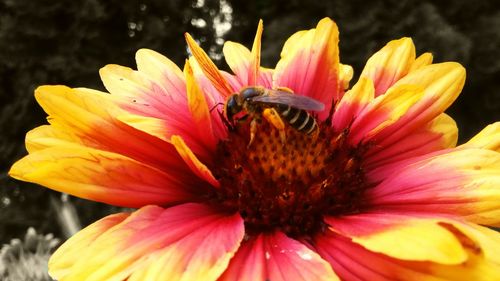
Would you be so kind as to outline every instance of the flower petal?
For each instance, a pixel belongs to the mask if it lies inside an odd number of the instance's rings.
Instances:
[[[208,144],[210,151],[215,151],[215,147],[217,142],[213,129],[211,117],[206,99],[196,82],[194,76],[193,71],[188,60],[186,62],[184,72],[185,72],[187,87],[187,95],[189,110],[192,116],[194,125],[195,128],[190,128],[196,130],[198,134],[195,140],[189,141],[188,139],[188,143],[195,143],[197,139],[204,139],[207,146]]]
[[[201,162],[194,154],[186,144],[180,136],[175,136],[175,134],[172,138],[172,143],[175,147],[180,156],[181,156],[193,172],[195,174],[215,187],[219,187],[220,185],[206,165]]]
[[[205,137],[204,133],[200,136],[197,130],[193,129],[199,125],[199,121],[191,113],[186,87],[192,88],[192,83],[186,86],[183,77],[178,78],[176,73],[167,73],[171,67],[165,65],[163,70],[156,70],[156,76],[166,76],[158,81],[152,81],[142,72],[116,65],[108,65],[100,70],[101,77],[106,87],[112,94],[110,99],[130,115],[121,117],[122,121],[135,128],[146,132],[167,142],[172,134],[182,135],[196,154],[205,159],[211,158],[214,148],[213,138]],[[141,68],[149,73],[155,72],[155,65],[163,64],[160,60],[155,63],[151,62],[151,66],[147,67],[143,66]],[[144,58],[144,54],[138,52],[139,62],[145,63],[158,58]]]
[[[390,42],[368,60],[365,67],[359,77],[366,77],[374,81],[375,89],[375,95],[378,96],[384,93],[397,81],[408,73],[411,66],[415,60],[415,47],[411,39],[412,38],[403,38],[398,40],[394,40]]]
[[[430,53],[425,53],[416,58],[416,59],[411,65],[409,72],[411,72],[419,69],[427,65],[428,65],[432,64],[433,60],[433,55]]]
[[[244,46],[238,43],[227,41],[224,44],[223,51],[225,59],[232,71],[235,73],[241,84],[241,87],[251,85],[253,84],[248,81],[250,63],[252,59],[252,55],[250,51]],[[259,79],[256,85],[260,85],[270,89],[272,88],[272,78],[273,70],[261,67],[260,66],[259,73]],[[233,86],[233,90],[234,89],[238,88]]]
[[[233,93],[233,89],[228,82],[224,77],[219,70],[208,56],[203,50],[188,33],[185,33],[185,37],[188,45],[193,55],[199,64],[202,70],[206,77],[210,80],[213,85],[223,97],[228,97]]]
[[[71,273],[71,267],[78,261],[81,256],[81,253],[86,251],[89,246],[103,233],[124,221],[129,215],[128,213],[119,213],[117,214],[110,215],[88,226],[73,236],[58,248],[52,255],[49,262],[50,274],[52,278],[62,280]]]
[[[120,121],[115,117],[128,113],[116,105],[113,101],[111,95],[96,91],[84,89],[73,89],[63,86],[41,86],[35,92],[35,96],[38,102],[49,115],[50,123],[73,135],[77,136],[81,143],[87,146],[124,155],[138,161],[162,170],[167,169],[174,169],[182,174],[191,174],[187,166],[178,164],[184,163],[172,145],[149,134],[136,129]]]
[[[411,158],[423,155],[440,150],[455,147],[458,139],[458,129],[455,121],[450,117],[443,113],[430,122],[424,127],[420,128],[408,135],[404,137],[399,141],[387,147],[382,148],[378,147],[372,147],[365,156],[365,168],[367,169],[369,177],[376,182],[384,178],[379,178],[387,173],[380,170],[385,170],[388,172],[394,170],[394,165]],[[374,176],[380,176],[375,180]]]
[[[457,63],[441,63],[423,67],[409,74],[401,79],[384,94],[378,97],[360,113],[359,117],[354,122],[351,130],[350,143],[357,144],[361,141],[371,141],[374,149],[384,149],[391,146],[425,126],[441,114],[455,100],[463,86],[465,77],[465,69]],[[397,102],[401,95],[406,95],[405,101]],[[412,96],[413,92],[417,96]]]
[[[460,264],[467,260],[467,253],[457,237],[447,229],[441,226],[438,219],[429,219],[408,215],[392,213],[365,213],[340,217],[327,217],[325,220],[333,231],[350,238],[356,243],[371,251],[384,254],[401,260],[424,261],[434,262],[442,264]]]
[[[274,71],[273,69],[265,68],[266,67],[261,67],[259,73],[259,80],[258,84],[267,88],[270,89],[273,87],[273,82],[272,82]]]
[[[388,210],[395,210],[411,212],[451,214],[463,216],[468,220],[481,224],[494,225],[500,225],[500,153],[489,150],[479,149],[463,149],[427,158],[399,169],[374,188],[366,192],[370,202],[379,209]]]
[[[63,253],[55,255],[50,261],[49,271],[54,274],[51,269],[56,267],[60,273],[63,263],[66,274],[62,276],[57,276],[59,281],[70,280],[150,280],[216,280],[228,265],[229,261],[238,248],[244,234],[243,220],[237,215],[230,215],[222,214],[205,205],[190,203],[166,209],[154,206],[148,206],[140,209],[132,214],[128,218],[101,234],[79,253],[77,258],[72,258],[73,264],[68,264]],[[78,247],[78,242],[70,238],[66,243]],[[78,233],[75,238],[79,237]]]
[[[371,139],[384,129],[400,120],[407,112],[409,108],[416,104],[422,97],[424,93],[422,88],[412,85],[402,85],[400,86],[391,88],[387,93],[376,98],[359,112],[357,117],[353,122],[350,130],[349,141],[353,144],[357,144],[363,141],[367,141]]]
[[[464,144],[459,147],[461,148],[479,148],[491,150],[495,151],[500,152],[500,122],[495,122],[497,123],[491,124],[486,127],[474,137]]]
[[[500,257],[497,255],[500,250],[500,237],[497,231],[472,223],[465,223],[454,220],[449,220],[441,224],[455,234],[461,241],[464,246],[469,252],[469,259],[476,258],[483,258],[485,261],[485,266],[478,273],[483,275],[486,280],[498,280],[500,275]],[[471,257],[471,253],[476,255],[476,257]],[[455,273],[458,277],[460,274]]]
[[[338,47],[339,35],[337,26],[330,18],[324,18],[318,24],[316,28],[308,31],[301,31],[291,36],[286,42],[281,55],[281,59],[278,63],[275,70],[273,80],[274,87],[286,87],[293,90],[296,94],[305,95],[318,100],[325,104],[326,109],[318,114],[321,119],[325,119],[330,109],[333,100],[339,100],[343,93],[343,86],[339,80],[339,52]]]
[[[360,112],[373,101],[374,97],[374,87],[373,83],[370,79],[364,78],[360,78],[360,80],[355,84],[351,90],[347,91],[338,104],[334,113],[332,123],[334,128],[340,130],[349,127],[350,123],[357,118]]]
[[[69,132],[58,128],[53,124],[51,125],[43,125],[29,131],[26,136],[26,148],[29,153],[35,152],[46,148],[60,145],[64,145],[81,142],[80,138]]]
[[[36,183],[58,191],[67,193],[79,197],[118,206],[129,207],[139,207],[149,204],[156,204],[169,205],[194,200],[199,189],[194,188],[199,182],[194,181],[187,176],[171,170],[163,172],[124,156],[114,153],[90,148],[74,144],[66,144],[48,148],[31,153],[14,164],[9,172],[10,176],[20,180]]]
[[[214,134],[217,139],[223,139],[227,138],[227,127],[222,121],[221,115],[223,107],[226,101],[226,98],[221,96],[219,92],[213,85],[208,78],[204,74],[196,59],[192,56],[187,60],[193,72],[193,75],[199,88],[204,95],[208,106],[211,117]],[[236,77],[229,74],[221,70],[221,74],[226,78],[230,85],[234,89],[238,89],[242,86]]]
[[[185,93],[183,74],[180,68],[174,63],[166,57],[152,50],[146,49],[141,49],[136,52],[136,60],[138,71],[145,74],[151,81],[155,81],[164,90],[172,95],[179,94],[181,99],[183,98],[182,93]]]
[[[259,71],[260,67],[261,49],[261,40],[263,29],[263,21],[259,20],[258,26],[251,52],[251,58],[249,70],[248,75],[248,85],[256,85],[259,81],[260,76]]]
[[[315,247],[320,255],[331,264],[334,270],[342,280],[427,280],[423,277],[432,277],[413,269],[411,266],[405,267],[402,263],[406,262],[391,257],[370,251],[361,246],[354,243],[347,238],[331,232],[324,235],[319,236],[314,240]]]
[[[224,42],[223,50],[224,58],[232,71],[240,80],[243,85],[248,85],[248,75],[250,62],[252,58],[251,52],[243,45],[235,42],[229,41]]]
[[[375,136],[377,147],[387,147],[399,141],[405,136],[418,129],[423,127],[446,110],[458,96],[464,84],[465,78],[465,69],[458,63],[449,62],[444,63],[428,65],[410,73],[398,81],[388,92],[390,92],[401,87],[405,87],[409,85],[416,85],[424,90],[424,95],[413,105],[395,122],[384,128]]]
[[[345,90],[349,88],[349,83],[352,78],[354,74],[354,70],[353,70],[352,66],[343,64],[339,64],[339,68],[340,70],[339,75],[339,79],[341,87]]]
[[[145,132],[166,142],[170,142],[170,137],[172,134],[166,124],[165,120],[159,119],[154,117],[150,117],[132,114],[123,114],[115,117],[116,119],[138,130]]]
[[[143,73],[124,66],[110,64],[100,69],[99,73],[105,87],[113,97],[116,97],[115,102],[122,108],[131,113],[158,118],[167,119],[169,114],[174,110],[171,101],[175,102],[176,109],[185,107],[186,103],[185,92],[185,84],[183,80],[173,83],[173,87],[165,89],[157,82],[152,80]],[[183,120],[179,117],[186,119],[187,116],[177,116],[177,118]]]
[[[100,69],[99,73],[106,88],[111,94],[109,98],[126,113],[138,116],[143,116],[149,118],[155,118],[159,120],[163,123],[165,133],[163,138],[168,138],[167,132],[181,130],[191,123],[190,117],[187,113],[187,105],[184,80],[179,81],[180,85],[170,89],[164,89],[158,84],[147,77],[142,73],[134,70],[130,68],[117,65],[108,65]],[[134,121],[128,117],[123,120],[127,120]],[[179,112],[179,114],[172,114],[175,112]],[[135,122],[130,125],[134,126]]]
[[[288,237],[279,231],[271,234],[260,234],[244,242],[230,263],[226,271],[218,281],[258,281],[262,280],[285,281],[334,280],[338,280],[331,268],[319,255],[301,243]]]
[[[383,254],[372,252],[354,243],[350,239],[334,233],[328,233],[315,238],[314,245],[320,255],[332,264],[332,266],[341,279],[346,280],[468,280],[496,280],[500,279],[500,273],[497,255],[488,256],[499,248],[498,234],[493,231],[482,228],[474,229],[466,234],[480,241],[479,243],[485,252],[478,252],[476,247],[469,247],[475,244],[456,228],[448,224],[444,226],[449,228],[460,240],[467,252],[468,256],[467,262],[457,265],[445,265],[428,262],[406,261],[397,259]]]

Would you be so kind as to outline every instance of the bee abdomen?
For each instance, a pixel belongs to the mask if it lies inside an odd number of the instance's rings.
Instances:
[[[318,128],[317,122],[316,122],[315,118],[309,115],[309,119],[308,121],[305,125],[301,130],[301,131],[305,131],[306,134],[309,135],[315,132]]]
[[[292,107],[288,105],[278,105],[276,108],[281,117],[295,129],[299,131],[304,132],[309,135],[314,132],[317,127],[316,119],[309,114],[309,113],[304,110],[299,109]]]

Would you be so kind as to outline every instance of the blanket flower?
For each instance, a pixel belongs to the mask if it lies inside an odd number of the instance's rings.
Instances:
[[[465,69],[456,62],[434,63],[430,52],[416,57],[415,47],[410,37],[391,41],[369,59],[355,84],[349,88],[354,69],[339,62],[338,26],[326,17],[315,28],[294,33],[284,44],[280,60],[273,69],[260,66],[262,21],[259,26],[251,50],[236,42],[225,42],[223,53],[232,73],[219,70],[188,33],[186,39],[192,54],[182,70],[167,58],[151,50],[141,49],[136,54],[137,70],[117,65],[107,65],[99,72],[108,93],[85,88],[71,88],[64,86],[40,86],[34,95],[48,115],[48,124],[27,133],[26,146],[29,154],[14,164],[10,171],[12,177],[90,200],[137,209],[133,212],[113,214],[90,225],[65,242],[50,258],[49,273],[58,280],[371,280],[498,280],[500,276],[500,235],[486,226],[500,226],[500,123],[491,124],[465,144],[457,146],[457,127],[453,119],[444,112],[458,96],[465,82]],[[251,116],[230,123],[221,107],[231,96],[256,87],[270,91],[280,89],[324,104],[324,110],[310,112],[282,103],[294,113],[267,119],[259,109],[276,109],[278,104],[260,103]],[[291,125],[316,121],[315,134],[307,134]]]

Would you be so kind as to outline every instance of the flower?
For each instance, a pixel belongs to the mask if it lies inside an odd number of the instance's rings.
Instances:
[[[404,38],[390,42],[369,59],[356,84],[347,91],[353,68],[339,63],[338,28],[332,20],[325,18],[314,29],[296,32],[285,42],[280,60],[274,69],[260,67],[261,21],[251,50],[231,41],[224,44],[224,55],[233,74],[219,70],[188,33],[186,38],[193,56],[186,63],[183,71],[165,57],[150,50],[138,50],[136,57],[138,71],[115,65],[107,65],[99,72],[109,94],[89,89],[60,86],[41,86],[34,95],[49,116],[49,125],[39,127],[28,133],[25,143],[30,154],[12,166],[11,176],[84,198],[125,207],[139,208],[136,212],[114,214],[95,222],[72,237],[55,252],[49,263],[50,275],[59,280],[381,280],[389,279],[420,280],[430,279],[497,280],[500,274],[500,235],[484,226],[500,226],[500,123],[491,124],[465,144],[457,146],[457,126],[444,112],[457,97],[464,85],[465,71],[461,64],[450,62],[433,64],[429,52],[416,57],[412,39]],[[284,122],[285,142],[281,143],[276,124],[263,120],[258,124],[253,143],[248,146],[251,120],[260,119],[259,110],[231,125],[215,108],[233,94],[255,86],[294,92],[325,104],[325,110],[309,114],[319,123],[315,137],[292,128],[291,121]]]
[[[47,281],[52,280],[47,273],[47,265],[50,255],[59,243],[60,241],[51,234],[43,235],[37,233],[34,228],[30,227],[25,234],[24,240],[18,239],[12,239],[9,244],[4,244],[0,250],[0,277],[5,281],[28,280]]]

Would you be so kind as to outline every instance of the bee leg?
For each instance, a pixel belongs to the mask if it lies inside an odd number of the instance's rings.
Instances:
[[[257,119],[254,118],[250,123],[250,140],[247,146],[247,150],[250,147],[254,140],[257,130],[258,123]]]
[[[287,87],[279,86],[281,87],[276,87],[276,90],[282,91],[290,93],[294,93],[294,91]]]
[[[266,118],[266,120],[274,126],[279,132],[280,138],[283,146],[286,142],[285,128],[285,125],[283,121],[276,110],[273,108],[265,108],[262,115]]]

